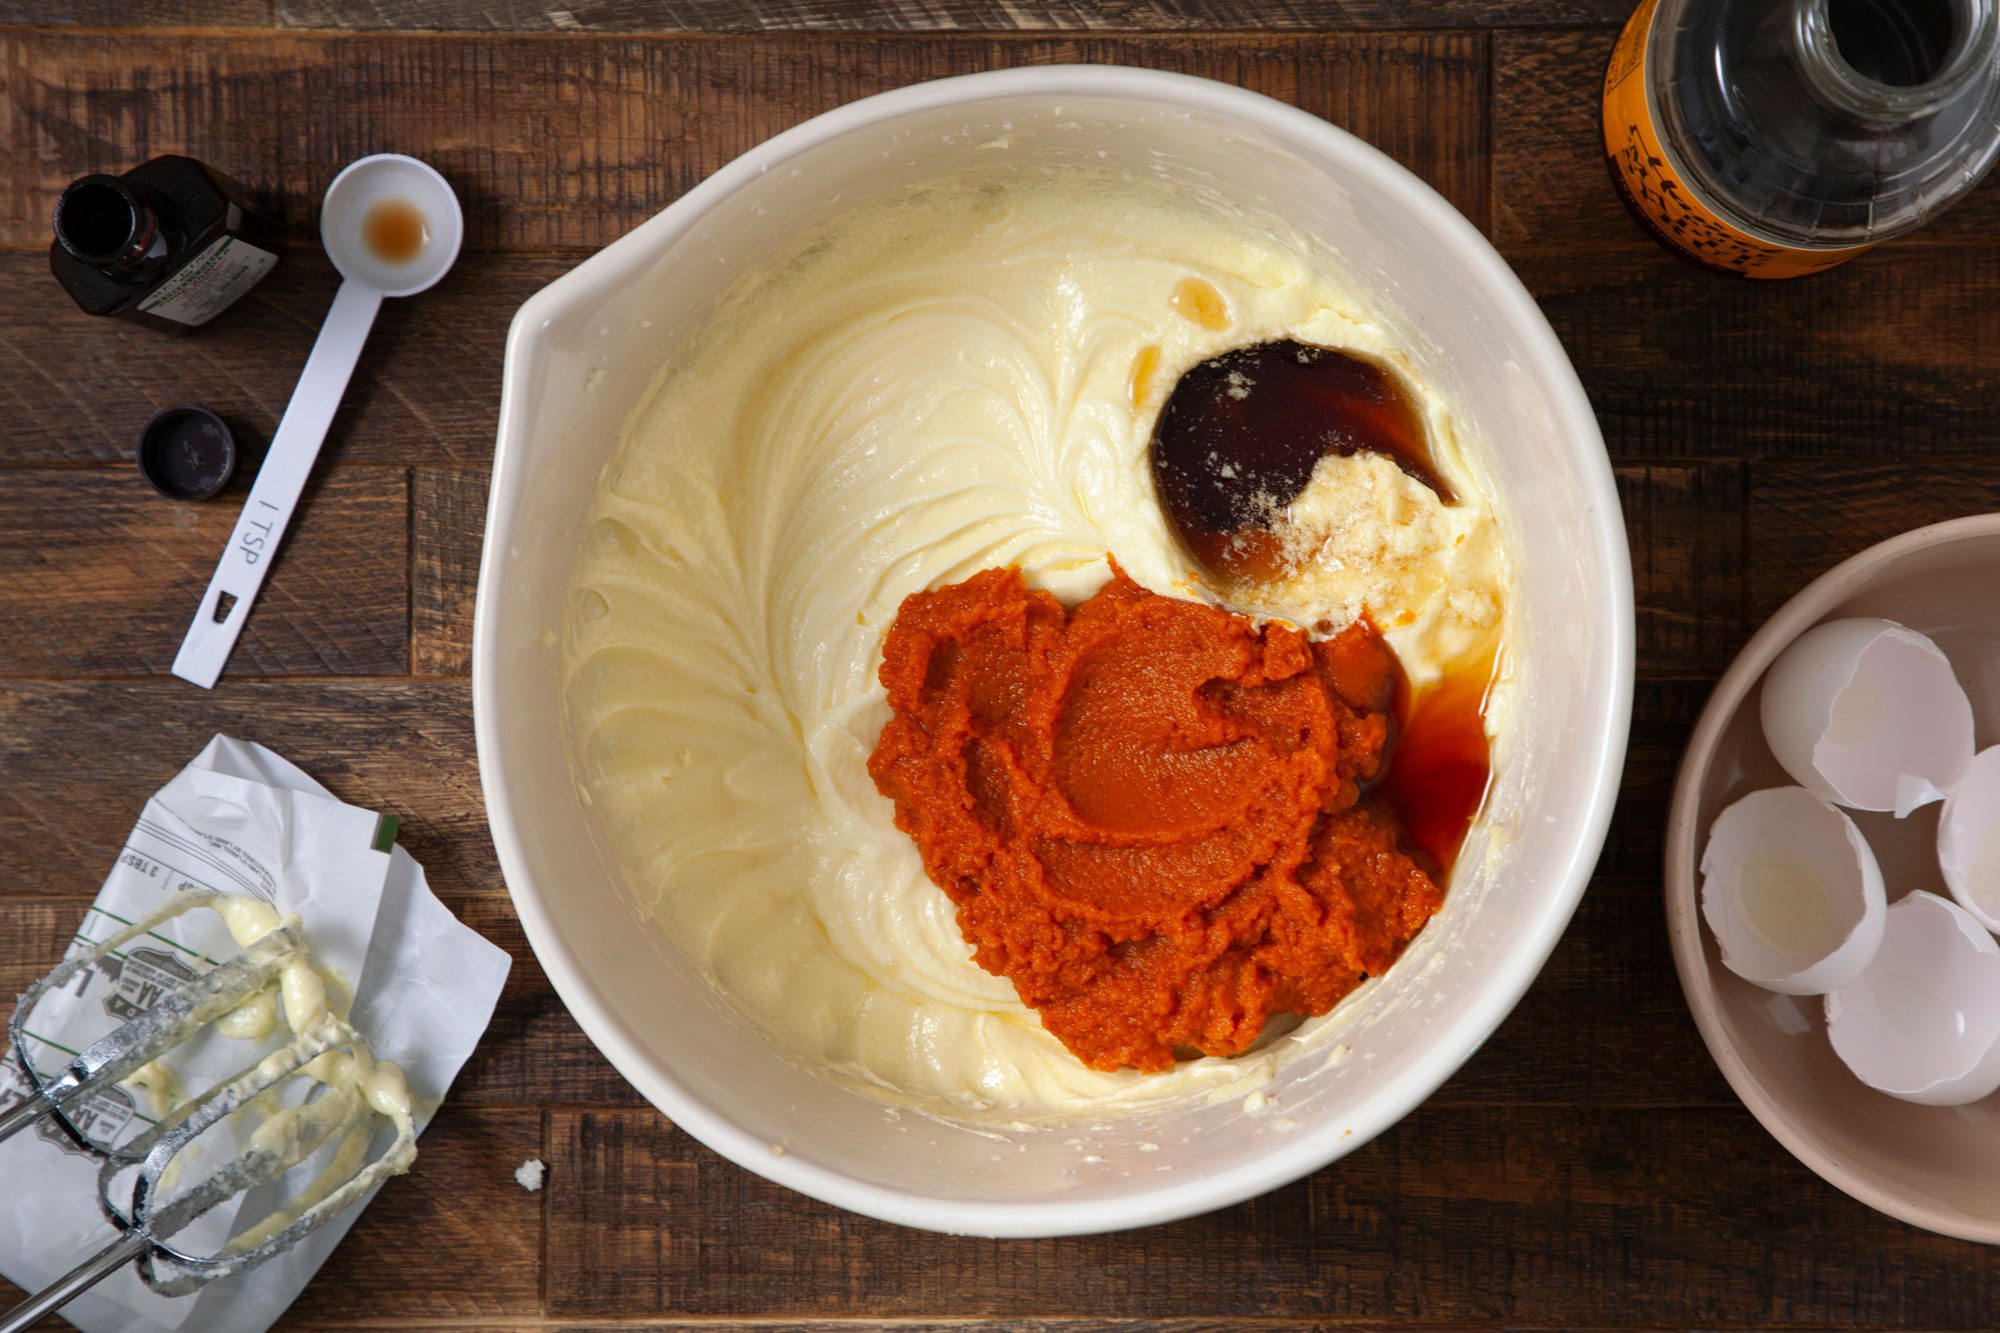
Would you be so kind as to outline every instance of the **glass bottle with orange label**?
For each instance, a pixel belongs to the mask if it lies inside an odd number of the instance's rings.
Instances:
[[[2000,0],[1644,0],[1621,35],[1607,69],[1603,101],[1605,143],[1614,180],[1632,211],[1667,247],[1712,268],[1756,278],[1794,277],[1829,269],[1875,244],[1919,228],[1970,190],[2000,153]]]

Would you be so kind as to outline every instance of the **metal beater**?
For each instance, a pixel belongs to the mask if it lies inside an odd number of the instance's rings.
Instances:
[[[8,1027],[15,1057],[30,1093],[0,1113],[0,1141],[45,1117],[99,1163],[98,1204],[120,1236],[95,1255],[0,1318],[0,1333],[19,1333],[134,1259],[142,1280],[162,1295],[183,1296],[218,1278],[244,1272],[285,1251],[415,1159],[415,1128],[407,1109],[377,1107],[356,1090],[317,1084],[301,1107],[275,1111],[231,1162],[176,1193],[169,1171],[200,1135],[281,1086],[323,1057],[369,1060],[367,1044],[346,1022],[325,1014],[283,1049],[203,1092],[121,1147],[99,1142],[77,1125],[70,1114],[96,1092],[118,1083],[272,985],[286,964],[305,958],[305,945],[294,925],[284,923],[243,947],[239,955],[168,991],[155,1005],[87,1047],[53,1078],[37,1073],[27,1056],[25,1023],[40,999],[163,922],[197,908],[215,909],[225,895],[183,891],[161,910],[63,962],[21,996]],[[287,1202],[213,1255],[190,1254],[168,1242],[196,1220],[257,1186],[277,1181],[328,1144],[342,1144],[331,1163]],[[373,1160],[350,1160],[344,1146],[359,1142],[378,1114],[391,1122],[395,1137]],[[113,1201],[120,1176],[136,1169],[127,1208]]]

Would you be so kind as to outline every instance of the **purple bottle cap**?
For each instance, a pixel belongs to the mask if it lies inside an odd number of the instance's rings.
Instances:
[[[225,489],[235,474],[239,454],[232,432],[220,416],[199,404],[180,404],[161,409],[147,421],[138,434],[134,456],[143,475],[158,492],[172,499],[194,501],[210,499]]]

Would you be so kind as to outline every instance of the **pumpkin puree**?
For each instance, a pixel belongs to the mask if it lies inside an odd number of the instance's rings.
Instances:
[[[1009,978],[1049,1031],[1092,1069],[1165,1070],[1183,1053],[1231,1056],[1253,1045],[1271,1013],[1320,1014],[1393,959],[1441,905],[1442,890],[1410,851],[1397,818],[1367,791],[1385,773],[1400,668],[1379,635],[1364,622],[1328,641],[1144,590],[1114,566],[1113,582],[1072,611],[1002,568],[905,600],[887,638],[880,675],[893,710],[868,769],[920,850],[929,876],[957,903],[959,926],[983,969]]]

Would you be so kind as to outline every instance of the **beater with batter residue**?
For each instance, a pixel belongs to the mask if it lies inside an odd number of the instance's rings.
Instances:
[[[407,1088],[397,1065],[376,1061],[362,1036],[327,1008],[324,982],[313,968],[295,919],[282,920],[262,901],[211,892],[179,892],[157,912],[67,959],[21,997],[10,1023],[12,1046],[29,1095],[0,1112],[0,1140],[46,1117],[83,1151],[99,1160],[98,1203],[120,1238],[0,1319],[0,1333],[18,1333],[135,1259],[141,1279],[162,1296],[187,1295],[213,1279],[244,1272],[289,1249],[389,1177],[407,1170],[415,1156],[415,1130]],[[219,913],[242,948],[240,954],[169,990],[155,1003],[79,1053],[53,1077],[37,1072],[26,1054],[26,1020],[40,1000],[164,922],[201,907]],[[92,1095],[140,1075],[156,1059],[233,1015],[266,1003],[275,988],[294,1039],[247,1070],[198,1094],[123,1145],[101,1142],[75,1121]],[[197,1220],[260,1185],[272,1184],[330,1147],[326,1165],[291,1197],[212,1254],[192,1253],[169,1242]],[[263,1111],[238,1152],[191,1183],[181,1183],[205,1133],[239,1113]],[[283,1105],[283,1090],[300,1076],[313,1082],[303,1102]],[[380,1117],[394,1133],[385,1147],[370,1156]],[[131,1173],[130,1204],[122,1209],[114,1196]]]

